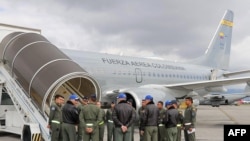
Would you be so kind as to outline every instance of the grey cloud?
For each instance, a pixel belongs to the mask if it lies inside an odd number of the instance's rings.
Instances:
[[[129,48],[135,51],[144,50],[152,53],[158,56],[172,56],[173,53],[183,59],[190,59],[202,55],[206,49],[226,9],[230,9],[234,11],[235,15],[235,25],[233,31],[232,47],[239,45],[242,40],[248,36],[248,27],[250,23],[249,17],[250,11],[248,7],[250,3],[248,0],[234,1],[222,0],[218,1],[196,0],[175,1],[167,0],[161,1],[143,0],[139,1],[129,0],[124,1],[110,0],[75,0],[71,1],[67,0],[46,0],[36,1],[32,0],[24,1],[15,0],[11,1],[0,1],[0,16],[5,21],[9,21],[27,26],[41,29],[43,34],[53,43],[61,47],[72,48],[77,49],[94,51],[105,50],[119,50],[123,51]],[[143,53],[139,56],[145,56]]]

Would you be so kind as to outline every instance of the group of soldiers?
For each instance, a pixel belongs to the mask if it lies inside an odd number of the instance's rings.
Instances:
[[[156,140],[161,141],[181,141],[181,136],[182,130],[184,133],[184,137],[185,141],[195,141],[195,132],[196,114],[197,110],[194,106],[192,97],[187,97],[185,98],[186,110],[185,108],[184,113],[183,115],[183,110],[179,109],[179,105],[176,100],[168,100],[163,103],[162,101],[158,101],[156,106],[155,104],[154,104],[152,96],[148,95],[142,101],[142,106],[139,108],[138,112],[140,119],[139,132],[140,130],[140,141],[152,141]]]
[[[84,97],[81,101],[76,94],[72,94],[64,105],[64,96],[57,94],[55,97],[54,103],[51,105],[50,110],[48,126],[50,130],[51,134],[51,141],[83,141],[81,140],[88,141],[103,141],[104,135],[104,125],[106,117],[105,118],[105,113],[104,109],[101,109],[101,103],[96,99],[96,95],[94,94],[89,97]]]
[[[183,115],[181,110],[178,110],[178,105],[176,101],[167,101],[164,103],[160,100],[155,106],[152,95],[147,95],[142,101],[142,105],[138,110],[138,114],[132,104],[133,101],[127,100],[126,94],[120,93],[117,98],[117,102],[113,101],[111,104],[111,108],[106,110],[106,113],[101,107],[101,103],[96,99],[96,95],[92,95],[88,98],[84,97],[81,101],[76,94],[72,94],[65,104],[63,95],[57,94],[53,103],[50,108],[48,127],[51,133],[51,141],[103,141],[105,125],[107,125],[107,141],[134,141],[134,131],[135,125],[139,120],[139,129],[140,141],[181,141],[181,131],[184,130],[185,141],[195,141],[195,125],[196,109],[192,104],[192,97],[187,97],[185,101],[187,106]]]

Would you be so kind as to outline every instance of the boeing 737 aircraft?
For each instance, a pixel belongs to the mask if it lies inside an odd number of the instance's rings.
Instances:
[[[47,126],[48,116],[53,98],[58,93],[62,95],[67,99],[71,93],[77,93],[80,97],[89,96],[94,93],[102,103],[102,107],[108,107],[111,102],[116,99],[118,93],[125,93],[128,99],[133,99],[133,105],[137,110],[141,105],[141,101],[145,96],[149,94],[153,96],[155,102],[176,99],[181,99],[187,96],[202,96],[208,93],[226,92],[225,86],[240,84],[246,84],[245,91],[249,91],[250,77],[238,77],[230,78],[230,76],[237,75],[248,71],[234,72],[228,72],[229,64],[233,23],[233,11],[227,10],[222,18],[205,54],[201,57],[188,62],[171,62],[162,60],[105,54],[73,50],[59,49],[39,33],[39,29],[34,32],[27,32],[20,30],[3,35],[0,33],[3,38],[0,44],[0,89],[2,89],[0,105],[0,120],[7,124],[1,125],[0,131],[14,132],[22,135],[23,140],[28,140],[32,137],[42,138],[47,141],[51,140]],[[4,103],[12,101],[13,105],[4,105]],[[10,120],[17,116],[21,117],[14,120]]]
[[[50,105],[52,101],[52,97],[57,93],[64,94],[66,98],[72,93],[77,93],[80,97],[96,94],[99,100],[101,100],[104,107],[109,105],[117,97],[118,93],[125,93],[129,99],[133,99],[133,106],[136,108],[140,107],[141,100],[148,94],[152,95],[155,101],[162,101],[174,99],[180,99],[188,96],[203,95],[212,92],[225,91],[224,86],[242,83],[247,83],[250,79],[249,77],[228,78],[232,73],[228,72],[233,24],[233,11],[227,10],[222,18],[205,54],[201,57],[188,62],[172,62],[160,60],[114,55],[80,51],[76,50],[60,49],[56,47],[45,38],[39,34],[34,33],[14,32],[6,36],[1,42],[0,55],[4,67],[17,82],[38,107],[42,113],[48,114]]]
[[[226,89],[222,86],[241,82],[242,83],[249,81],[244,79],[224,79],[223,73],[229,74],[227,71],[229,64],[231,41],[233,22],[233,11],[227,10],[221,21],[213,38],[204,56],[186,63],[170,62],[159,60],[155,60],[143,58],[129,57],[106,54],[93,53],[87,52],[68,50],[64,50],[62,51],[79,64],[85,70],[91,74],[100,84],[102,92],[101,98],[103,102],[108,102],[116,97],[117,93],[121,92],[126,93],[128,97],[134,99],[134,106],[136,107],[140,106],[140,100],[144,98],[145,95],[150,94],[154,96],[155,100],[161,100],[181,98],[190,95],[190,96],[216,91],[216,92],[225,90]]]

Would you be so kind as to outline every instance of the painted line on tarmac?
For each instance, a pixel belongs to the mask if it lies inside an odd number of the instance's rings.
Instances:
[[[219,106],[218,109],[226,115],[230,120],[234,122],[234,124],[239,124],[236,120],[236,119],[231,116],[225,111],[221,108]]]

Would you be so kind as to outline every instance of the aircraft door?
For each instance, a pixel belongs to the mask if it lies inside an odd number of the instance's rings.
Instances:
[[[137,83],[141,83],[143,79],[142,78],[142,73],[141,69],[137,68],[135,68],[136,81]]]

